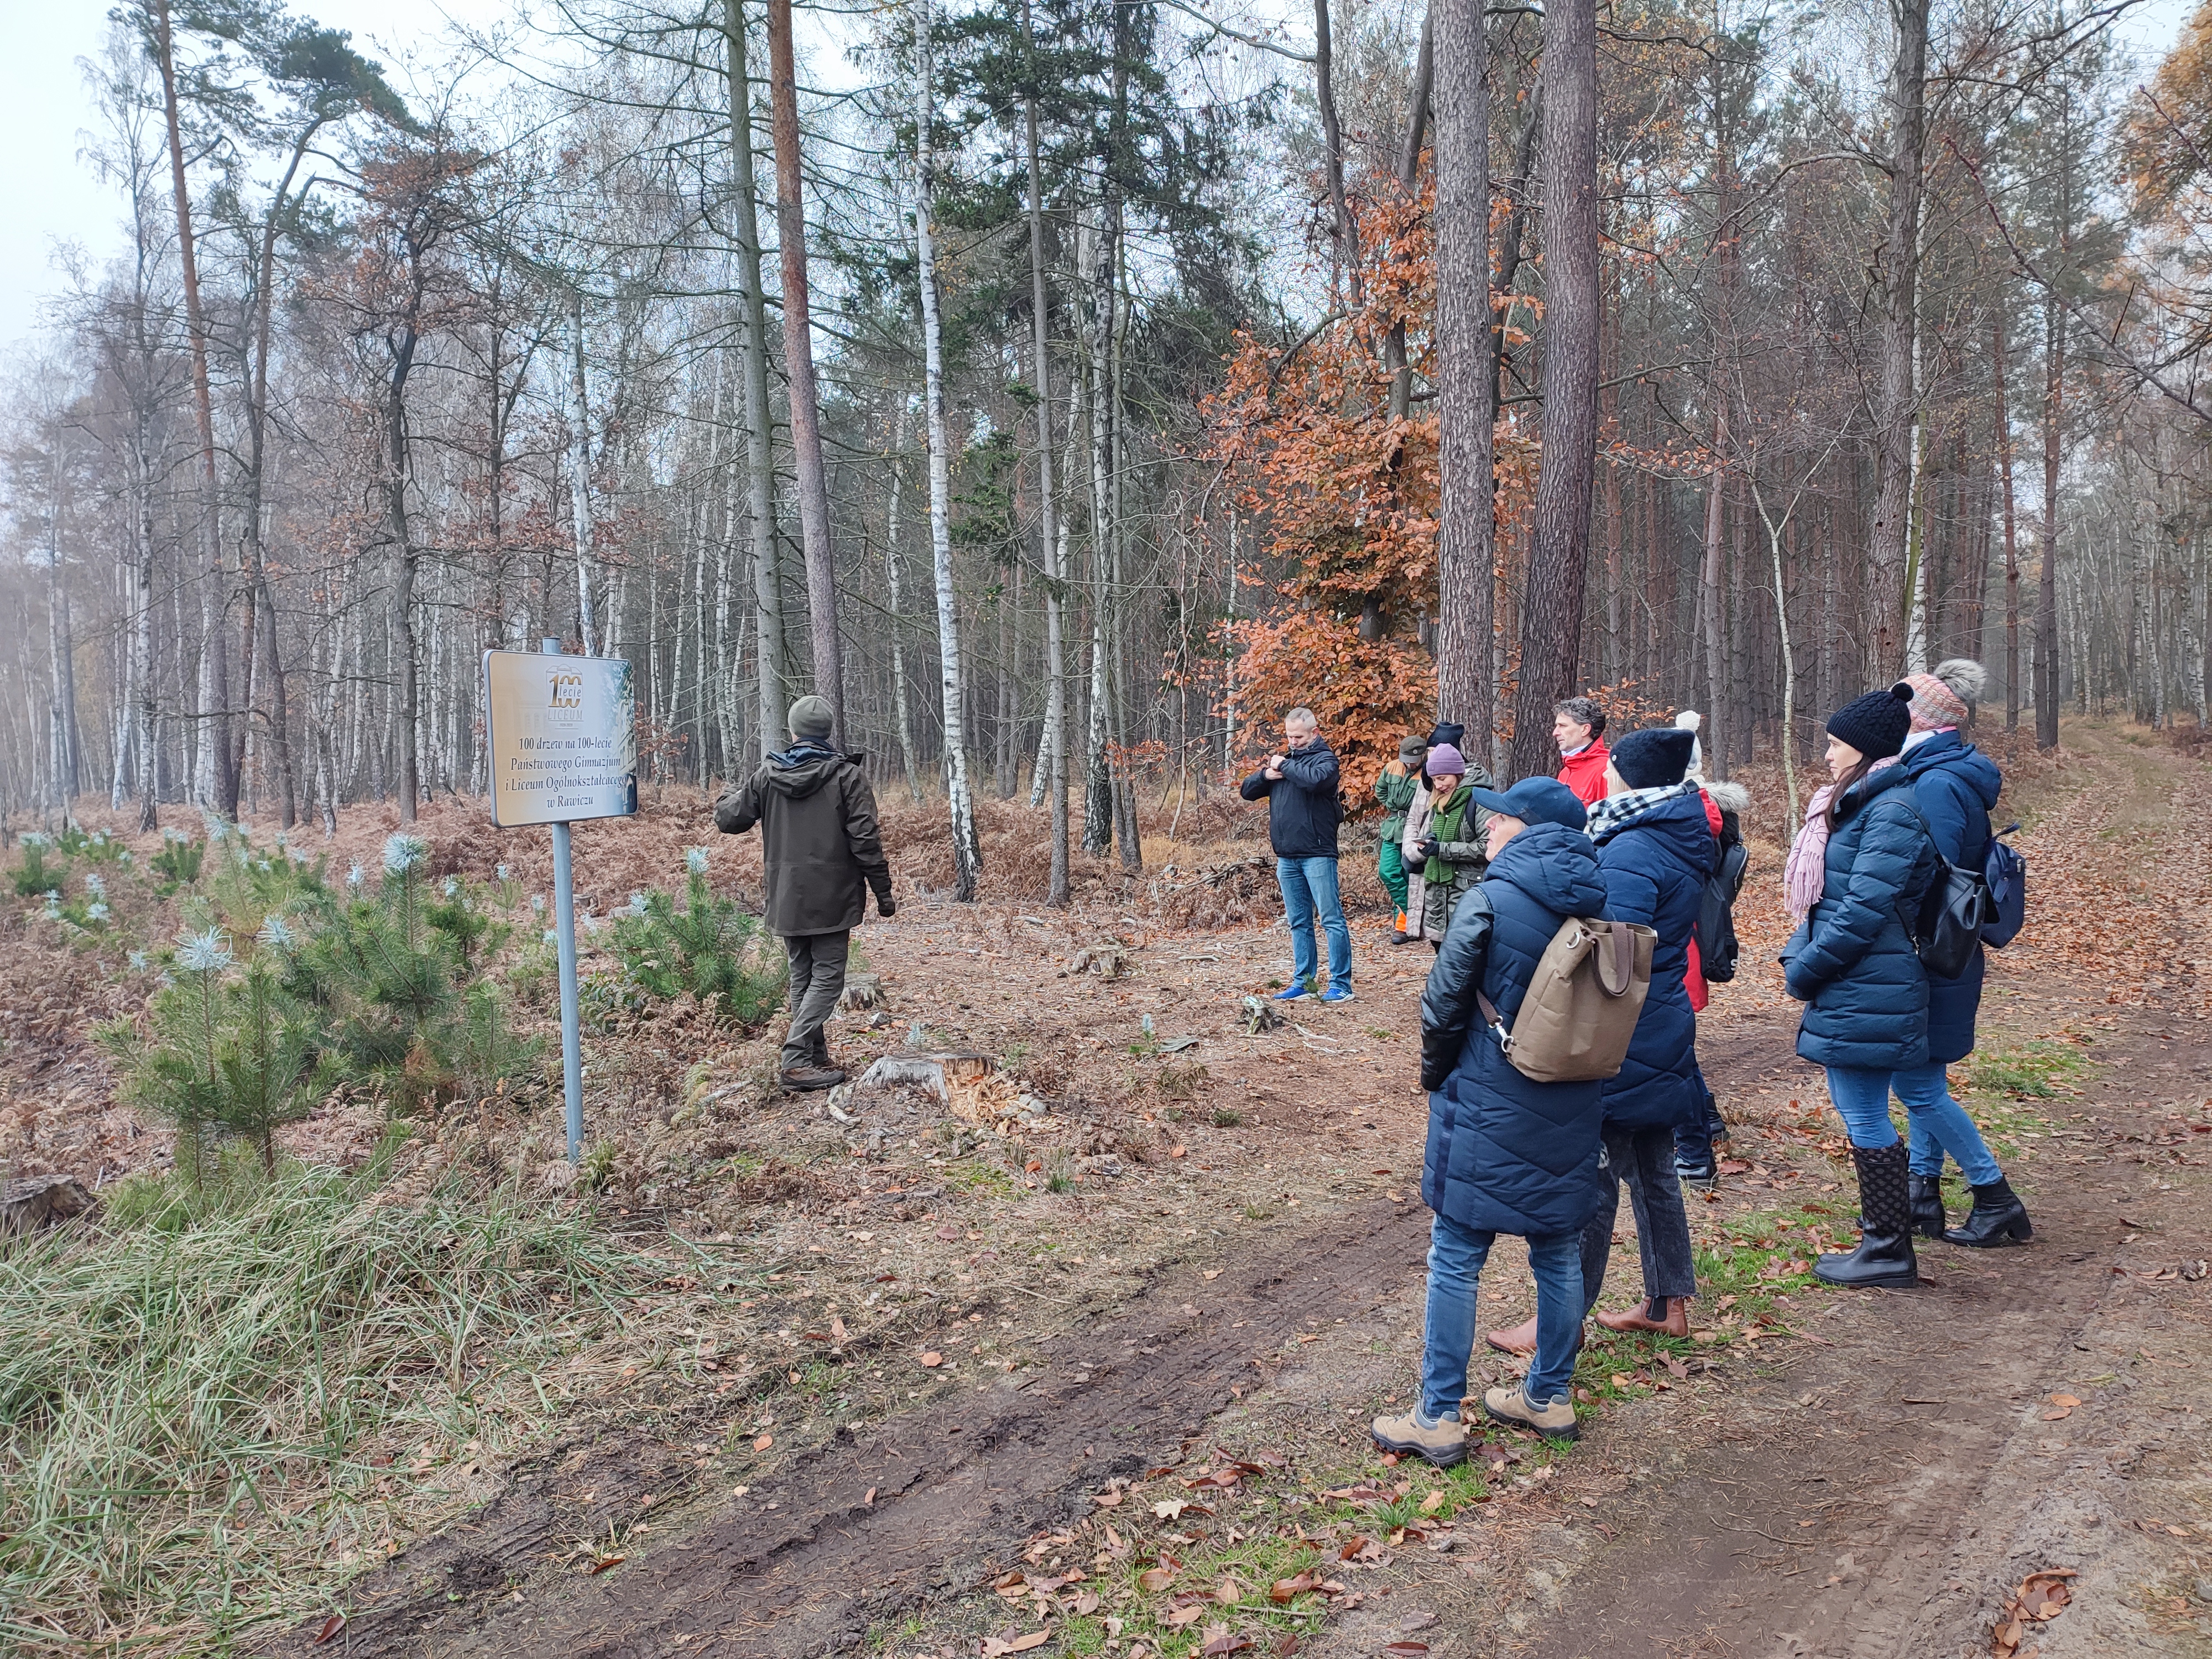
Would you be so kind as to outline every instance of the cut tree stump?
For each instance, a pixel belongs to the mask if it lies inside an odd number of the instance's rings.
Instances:
[[[0,1190],[0,1236],[20,1236],[38,1231],[88,1212],[95,1202],[93,1195],[75,1176],[37,1176],[11,1182]]]

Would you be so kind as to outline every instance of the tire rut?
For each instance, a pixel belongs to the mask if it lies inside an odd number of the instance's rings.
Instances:
[[[1376,1201],[1357,1206],[1206,1283],[1188,1267],[1166,1273],[1118,1313],[1045,1341],[1049,1368],[1024,1388],[1005,1382],[958,1393],[889,1421],[877,1432],[807,1451],[754,1490],[745,1508],[724,1507],[617,1570],[580,1583],[545,1571],[555,1538],[601,1530],[620,1506],[565,1507],[556,1458],[539,1459],[485,1510],[356,1585],[349,1621],[338,1641],[317,1647],[320,1620],[288,1633],[271,1651],[366,1656],[564,1655],[589,1659],[712,1652],[728,1659],[786,1659],[855,1647],[868,1625],[974,1587],[1022,1540],[1089,1511],[1084,1498],[1115,1474],[1137,1474],[1228,1402],[1231,1386],[1259,1380],[1310,1318],[1365,1312],[1419,1268],[1427,1213],[1419,1204]],[[634,1518],[641,1492],[681,1492],[681,1455],[632,1449],[621,1469],[593,1468],[593,1486],[620,1486]]]

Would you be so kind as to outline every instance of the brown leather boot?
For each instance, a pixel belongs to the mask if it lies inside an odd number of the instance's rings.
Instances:
[[[1516,1327],[1486,1333],[1485,1340],[1488,1346],[1498,1352],[1516,1356],[1531,1356],[1535,1352],[1537,1343],[1537,1319],[1533,1316]]]
[[[847,1074],[842,1069],[825,1064],[807,1064],[782,1069],[780,1080],[785,1089],[796,1091],[809,1091],[830,1089],[847,1081]]]
[[[1686,1310],[1687,1298],[1680,1297],[1665,1298],[1653,1297],[1631,1310],[1616,1312],[1599,1312],[1595,1316],[1598,1325],[1615,1332],[1645,1333],[1685,1338],[1690,1334]]]

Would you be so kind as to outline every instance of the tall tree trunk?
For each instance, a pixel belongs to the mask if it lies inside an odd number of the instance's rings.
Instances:
[[[833,744],[845,741],[845,716],[841,640],[837,622],[835,564],[826,475],[819,424],[819,404],[811,337],[808,261],[802,190],[801,141],[796,97],[792,0],[767,0],[772,122],[783,299],[784,345],[816,689],[830,702],[835,725]]]
[[[402,822],[415,823],[421,794],[418,768],[419,670],[412,611],[418,560],[412,544],[405,497],[408,466],[405,389],[416,346],[411,325],[400,333],[389,374],[386,412],[387,453],[385,459],[386,532],[398,559],[388,615],[397,683],[397,706],[392,714],[392,735],[397,744],[397,780]]]
[[[786,724],[782,602],[775,527],[772,424],[762,252],[756,206],[757,178],[752,149],[746,30],[740,0],[726,0],[723,15],[732,174],[732,227],[738,247],[744,419],[747,434],[747,497],[755,600],[757,720],[762,757],[783,741]]]
[[[1091,275],[1091,315],[1085,362],[1091,495],[1090,678],[1085,766],[1084,851],[1096,855],[1109,849],[1114,830],[1114,791],[1109,758],[1108,702],[1110,696],[1105,623],[1109,549],[1112,533],[1109,476],[1111,414],[1108,371],[1114,291],[1110,253],[1101,255],[1100,246],[1109,239],[1085,222],[1078,234],[1078,260]]]
[[[1596,186],[1596,68],[1595,0],[1553,0],[1546,10],[1542,76],[1547,125],[1543,151],[1545,286],[1542,450],[1521,631],[1522,653],[1511,769],[1516,777],[1554,771],[1549,715],[1553,703],[1576,692],[1586,577],[1596,434],[1601,312]]]
[[[1892,675],[1905,666],[1908,533],[1913,504],[1917,403],[1916,379],[1917,300],[1925,129],[1926,63],[1930,0],[1892,0],[1898,41],[1887,94],[1892,132],[1887,224],[1877,276],[1881,319],[1879,376],[1875,413],[1876,494],[1867,582],[1869,645],[1876,675]]]
[[[902,495],[907,437],[908,402],[904,393],[896,396],[890,478],[887,533],[885,553],[890,658],[896,733],[910,798],[918,803],[923,798],[919,783],[904,648],[904,620],[902,610],[902,562],[899,544],[902,526]]]
[[[2003,313],[2001,306],[1993,329],[1994,417],[1997,471],[2001,480],[2005,564],[2005,731],[2016,732],[2021,707],[2020,668],[2021,575],[2017,549],[2013,447],[2006,398],[2006,340]]]
[[[2044,441],[2044,512],[2036,632],[2035,687],[2036,740],[2039,750],[2055,749],[2058,741],[2057,617],[2057,508],[2063,417],[2063,386],[2067,337],[2067,313],[2063,301],[2055,295],[2047,300]],[[2086,676],[2077,673],[2077,679],[2086,685]]]
[[[1705,655],[1707,711],[1701,735],[1706,763],[1715,777],[1725,780],[1729,773],[1731,726],[1726,689],[1725,647],[1723,617],[1723,571],[1727,467],[1724,459],[1729,442],[1729,411],[1725,395],[1716,398],[1713,417],[1713,459],[1706,499],[1702,567],[1698,601]]]
[[[182,143],[169,0],[151,0],[158,70],[162,82],[181,278],[185,292],[203,501],[199,524],[201,561],[210,588],[208,610],[214,621],[204,645],[201,714],[210,724],[201,747],[212,762],[213,804],[225,817],[235,818],[238,806],[238,775],[232,758],[229,668],[222,635],[228,586],[221,553],[220,497],[208,362],[207,329],[197,267],[197,251]]]
[[[1036,395],[1040,563],[1045,575],[1047,704],[1045,723],[1048,761],[1041,751],[1040,761],[1049,767],[1048,789],[1051,816],[1051,842],[1048,903],[1064,908],[1070,901],[1064,605],[1067,575],[1061,562],[1057,500],[1054,486],[1049,318],[1042,198],[1037,69],[1030,3],[1023,0],[1022,21],[1025,75],[1024,108],[1032,315],[1032,351]]]
[[[1400,189],[1410,200],[1418,187],[1419,159],[1423,152],[1432,96],[1434,76],[1434,25],[1437,0],[1430,0],[1425,16],[1409,106],[1406,135],[1396,175]],[[1386,368],[1391,375],[1390,414],[1393,420],[1404,420],[1411,411],[1412,372],[1407,358],[1406,326],[1403,317],[1395,319],[1385,340]]]
[[[1316,38],[1314,59],[1317,106],[1322,128],[1326,181],[1332,209],[1331,237],[1334,274],[1343,281],[1355,308],[1363,303],[1363,282],[1358,234],[1346,197],[1341,131],[1334,94],[1332,34],[1328,0],[1314,0]]]
[[[1495,591],[1494,415],[1490,353],[1493,323],[1490,291],[1487,46],[1480,6],[1468,0],[1438,0],[1443,15],[1436,20],[1437,339],[1440,426],[1437,629],[1438,717],[1467,726],[1468,753],[1487,760],[1494,723],[1492,659]]]
[[[963,902],[975,900],[981,863],[968,771],[962,650],[949,532],[949,452],[945,418],[941,338],[933,240],[933,100],[931,83],[930,0],[917,0],[915,27],[918,69],[916,242],[925,355],[925,401],[929,454],[929,523],[934,566],[940,649],[945,775],[955,866],[955,899]]]
[[[582,294],[580,287],[570,294],[570,332],[572,352],[568,387],[568,468],[571,489],[572,526],[577,564],[578,609],[583,652],[592,653],[595,624],[592,564],[596,541],[596,524],[591,492],[592,473],[586,353]]]

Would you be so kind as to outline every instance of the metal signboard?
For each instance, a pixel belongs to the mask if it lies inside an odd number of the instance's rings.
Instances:
[[[636,807],[636,750],[632,668],[627,660],[489,650],[483,659],[492,823],[507,828],[633,815]]]

